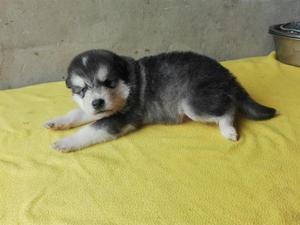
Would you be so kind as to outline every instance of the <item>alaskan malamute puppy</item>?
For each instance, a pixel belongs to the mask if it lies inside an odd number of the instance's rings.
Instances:
[[[221,134],[226,138],[233,141],[238,141],[238,135],[234,126],[234,118],[237,110],[250,119],[259,120],[272,118],[277,110],[259,104],[252,99],[228,70],[211,58],[191,52],[172,52],[146,57],[136,60],[132,58],[121,56],[106,50],[90,50],[75,57],[70,64],[66,81],[67,87],[71,89],[73,96],[79,107],[61,117],[51,120],[45,124],[46,128],[57,130],[67,129],[91,123],[72,135],[64,138],[53,144],[53,148],[62,152],[75,151],[88,146],[118,138],[147,124],[163,123],[168,124],[177,124],[182,122],[185,117],[194,121],[213,122],[218,124]]]

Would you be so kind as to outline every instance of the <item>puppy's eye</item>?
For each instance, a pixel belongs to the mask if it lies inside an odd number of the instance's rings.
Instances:
[[[82,96],[80,97],[84,97],[85,93],[87,89],[87,87],[81,88],[83,87],[74,87],[73,89],[73,93]]]
[[[106,87],[111,88],[115,88],[117,86],[118,82],[118,80],[107,80],[103,82],[103,85]]]

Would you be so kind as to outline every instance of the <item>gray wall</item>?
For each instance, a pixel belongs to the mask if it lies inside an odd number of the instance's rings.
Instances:
[[[0,89],[18,87],[35,83],[60,80],[66,76],[66,67],[73,56],[81,51],[93,48],[102,48],[137,57],[164,51],[179,50],[191,50],[206,54],[221,60],[268,54],[273,48],[272,38],[267,32],[269,25],[296,20],[300,20],[300,0],[160,0],[0,0]]]

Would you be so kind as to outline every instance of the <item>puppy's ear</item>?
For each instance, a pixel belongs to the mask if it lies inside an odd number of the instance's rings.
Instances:
[[[125,56],[121,56],[123,63],[124,72],[126,75],[125,81],[129,81],[129,80],[133,73],[135,73],[136,63],[135,59],[134,59],[130,57]]]

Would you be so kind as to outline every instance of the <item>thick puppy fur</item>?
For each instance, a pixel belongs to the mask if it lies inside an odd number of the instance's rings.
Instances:
[[[234,126],[234,117],[237,110],[250,119],[259,120],[273,118],[277,110],[259,104],[252,99],[227,69],[211,58],[191,52],[171,52],[142,58],[138,60],[128,57],[120,56],[107,50],[91,50],[74,57],[68,69],[68,76],[66,80],[67,87],[71,89],[73,96],[79,107],[63,116],[49,121],[45,124],[46,128],[57,130],[75,127],[90,123],[73,135],[64,138],[53,144],[53,148],[62,152],[74,151],[92,145],[117,138],[146,124],[162,123],[175,124],[181,123],[185,117],[195,121],[213,122],[218,124],[221,134],[226,138],[233,141],[238,141],[238,135]]]

